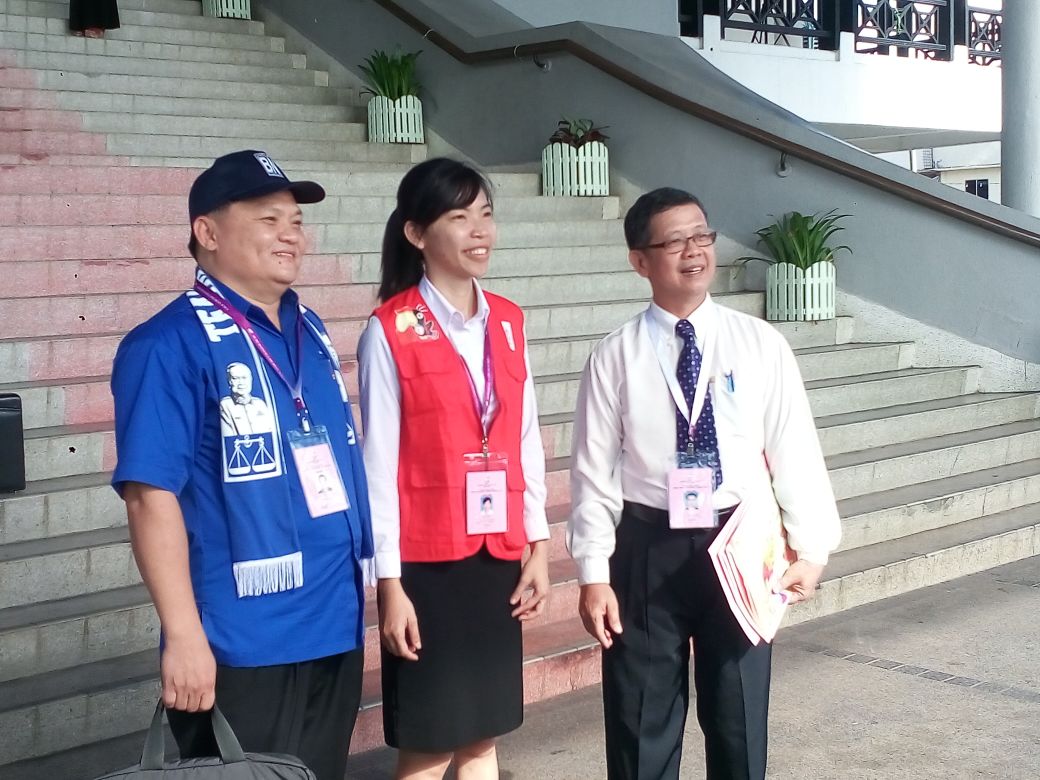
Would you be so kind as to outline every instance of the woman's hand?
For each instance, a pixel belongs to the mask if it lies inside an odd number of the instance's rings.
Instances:
[[[408,660],[417,661],[421,643],[417,618],[413,604],[406,594],[398,578],[379,579],[377,586],[377,604],[379,615],[379,625],[381,642],[388,652]]]
[[[548,570],[548,540],[543,540],[530,544],[530,555],[522,568],[518,584],[510,598],[510,604],[515,607],[511,614],[522,622],[530,620],[542,614],[546,609],[550,587]],[[523,595],[528,589],[532,592],[524,599]]]

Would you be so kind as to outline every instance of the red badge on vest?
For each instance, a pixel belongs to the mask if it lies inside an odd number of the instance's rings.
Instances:
[[[419,304],[413,308],[409,307],[402,308],[395,311],[395,328],[401,343],[408,344],[417,341],[433,341],[439,339],[439,334],[434,319],[425,305]]]

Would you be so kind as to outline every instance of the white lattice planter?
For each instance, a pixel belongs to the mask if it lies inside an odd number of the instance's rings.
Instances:
[[[546,146],[542,153],[542,194],[546,196],[609,196],[609,169],[607,148],[602,142],[592,141],[577,148],[561,143],[553,143]]]
[[[422,104],[416,96],[407,95],[393,101],[383,96],[373,96],[368,104],[368,138],[370,142],[387,143],[424,143]]]
[[[251,19],[251,11],[250,0],[202,0],[203,15],[210,17],[228,18]]]
[[[769,265],[766,284],[766,318],[771,321],[815,321],[835,318],[835,303],[836,275],[834,262],[818,262],[805,271],[785,262]]]

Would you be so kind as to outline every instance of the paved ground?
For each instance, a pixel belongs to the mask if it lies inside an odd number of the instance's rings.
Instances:
[[[1033,558],[787,629],[777,638],[774,661],[769,778],[773,779],[854,780],[995,778],[1037,780],[1040,772],[1040,557]],[[603,777],[600,691],[597,687],[529,708],[526,726],[501,741],[502,780],[592,780]],[[393,752],[385,749],[354,758],[347,775],[358,780],[392,778]],[[688,724],[682,778],[703,777],[702,747],[695,720]]]

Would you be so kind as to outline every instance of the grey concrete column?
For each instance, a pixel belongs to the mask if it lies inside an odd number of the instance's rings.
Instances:
[[[1002,35],[1003,67],[1002,82],[1003,119],[1001,165],[1002,201],[1005,205],[1040,217],[1040,4],[1033,0],[1004,0]]]

